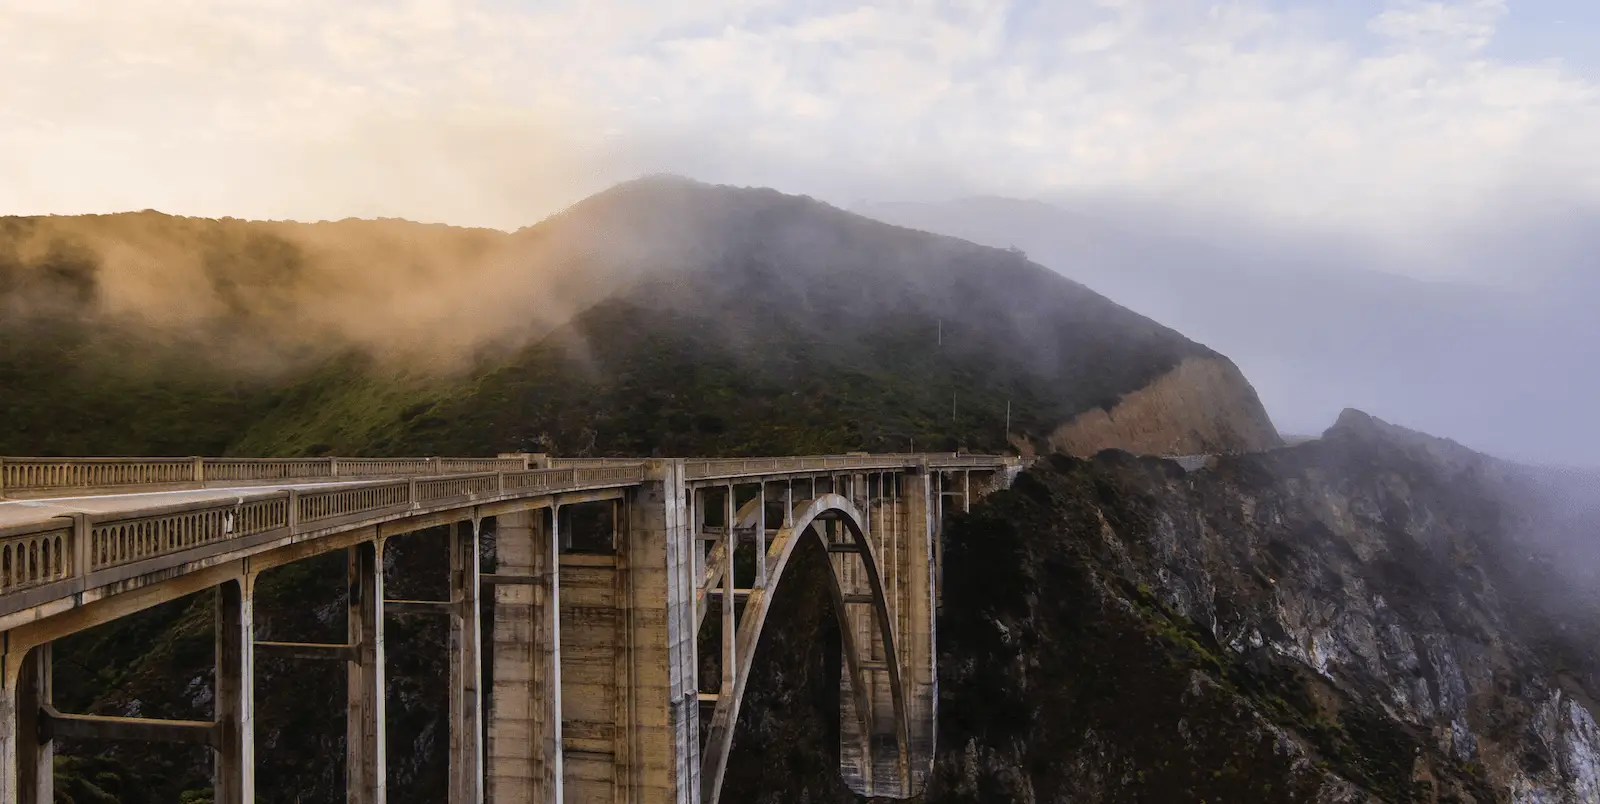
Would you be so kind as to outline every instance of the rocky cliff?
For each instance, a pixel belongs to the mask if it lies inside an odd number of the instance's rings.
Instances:
[[[1600,800],[1600,740],[1592,694],[1600,689],[1599,618],[1591,572],[1600,520],[1570,516],[1600,494],[1591,477],[1550,494],[1538,474],[1350,412],[1320,440],[1263,454],[1224,458],[1209,469],[1187,474],[1174,463],[1109,451],[1090,460],[1051,457],[950,529],[946,561],[964,571],[946,575],[942,641],[941,759],[932,802],[1586,802]]]
[[[1064,454],[1087,456],[1106,449],[1120,449],[1138,454],[1165,456],[1255,452],[1281,445],[1281,440],[1254,388],[1231,361],[1223,357],[1190,357],[1142,388],[1123,395],[1112,407],[1087,410],[1050,433],[1049,447]]]

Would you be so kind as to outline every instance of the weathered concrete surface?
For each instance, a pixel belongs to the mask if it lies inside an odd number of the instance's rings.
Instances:
[[[498,804],[541,804],[557,799],[562,772],[560,760],[559,686],[553,682],[557,669],[558,623],[553,615],[555,587],[548,574],[555,560],[549,509],[505,514],[498,518],[496,534],[497,574],[524,575],[544,580],[535,583],[496,586],[492,644],[493,680],[488,735],[487,791],[489,800]]]

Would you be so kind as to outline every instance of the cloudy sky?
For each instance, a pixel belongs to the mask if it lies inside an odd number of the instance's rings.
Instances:
[[[516,229],[612,182],[656,169],[810,194],[839,204],[992,195],[1153,211],[1152,223],[1268,243],[1284,269],[1334,249],[1366,269],[1566,305],[1600,287],[1591,226],[1600,196],[1600,4],[1590,0],[886,0],[866,4],[839,0],[415,0],[394,2],[298,0],[0,0],[0,214],[158,209],[175,213],[309,219],[383,215]],[[1540,456],[1600,463],[1600,432],[1581,450],[1533,450]]]

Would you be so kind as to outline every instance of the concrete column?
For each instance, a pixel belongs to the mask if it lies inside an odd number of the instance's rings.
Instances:
[[[450,668],[450,736],[449,787],[451,804],[483,804],[482,720],[480,630],[479,590],[481,579],[477,521],[457,522],[451,529],[450,570],[452,613],[449,632]]]
[[[932,549],[935,606],[941,605],[942,597],[941,593],[943,572],[942,553],[942,532],[945,516],[945,504],[949,480],[946,473],[936,471],[931,476],[932,506],[930,538]]]
[[[383,608],[384,599],[382,545],[378,540],[359,544],[349,549],[347,578],[349,591],[347,621],[349,643],[356,646],[356,660],[347,663],[347,747],[346,783],[348,804],[386,804],[385,682],[384,677]]]
[[[17,801],[20,797],[18,789],[18,678],[21,662],[14,654],[0,653],[0,801],[7,802]],[[0,634],[0,645],[5,645],[9,635]]]
[[[704,512],[701,497],[703,492],[699,489],[687,489],[685,493],[686,499],[686,513],[689,530],[690,545],[692,549],[692,575],[697,585],[704,576],[706,548],[700,537],[704,523]],[[695,611],[696,622],[698,622],[699,611]]]
[[[937,701],[938,697],[936,611],[938,599],[935,559],[939,529],[936,518],[942,506],[938,478],[924,471],[902,475],[902,500],[904,515],[906,614],[904,619],[908,626],[901,636],[907,671],[903,675],[906,684],[911,743],[910,769],[913,792],[922,790],[931,769],[936,743]]]
[[[764,589],[767,585],[768,575],[767,550],[767,494],[764,482],[759,485],[759,499],[756,528],[756,572],[755,587]]]
[[[497,585],[495,595],[493,642],[494,682],[488,732],[488,799],[495,804],[547,804],[561,801],[562,755],[560,741],[561,698],[559,684],[555,682],[558,653],[558,623],[552,599],[559,579],[553,571],[555,551],[544,511],[536,509],[498,516],[495,538],[498,574],[535,576],[541,579],[536,585]]]
[[[701,792],[699,740],[699,715],[694,598],[696,583],[692,553],[700,549],[688,517],[681,459],[651,461],[649,479],[631,492],[627,507],[629,519],[621,558],[628,568],[627,586],[620,604],[626,607],[627,663],[631,674],[629,712],[626,722],[632,755],[626,787],[618,800],[643,804],[699,804]]]
[[[247,574],[238,580],[225,583],[216,588],[215,653],[215,688],[214,719],[222,725],[214,752],[214,799],[217,804],[255,804],[255,790],[253,654],[254,650],[253,619],[253,579]]]
[[[719,691],[721,695],[732,695],[737,674],[738,651],[737,647],[736,592],[736,562],[737,544],[735,486],[730,482],[726,487],[725,504],[724,552],[726,559],[726,570],[723,575],[721,638],[722,645],[721,676]]]
[[[42,707],[51,702],[51,681],[52,673],[51,646],[47,643],[31,649],[23,659],[16,685],[15,734],[17,804],[53,804],[53,741],[40,741],[38,734],[38,721]]]
[[[562,589],[560,566],[560,505],[549,508],[549,537],[541,546],[546,548],[543,557],[546,568],[546,613],[549,660],[546,680],[554,703],[548,728],[549,754],[554,760],[547,765],[548,790],[552,796],[548,801],[562,804],[566,801],[565,782],[567,771],[565,740],[563,725],[566,715],[565,700],[563,696],[562,655],[562,625],[561,621]]]

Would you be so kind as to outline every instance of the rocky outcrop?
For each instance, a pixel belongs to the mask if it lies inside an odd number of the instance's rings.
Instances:
[[[1573,565],[1593,564],[1600,519],[1579,520],[1588,537],[1553,540],[1549,533],[1574,507],[1546,505],[1536,474],[1350,411],[1320,440],[1263,454],[1222,458],[1205,471],[1186,473],[1170,462],[1107,451],[1090,460],[1048,458],[948,532],[946,588],[941,623],[941,758],[931,802],[1476,802],[1600,802],[1600,745],[1594,693],[1600,690],[1600,586]]]
[[[1231,361],[1223,357],[1190,357],[1139,390],[1127,393],[1111,409],[1094,408],[1077,416],[1051,433],[1049,444],[1056,452],[1087,457],[1105,449],[1119,449],[1139,454],[1163,456],[1254,452],[1278,446],[1283,443],[1251,384]]]

